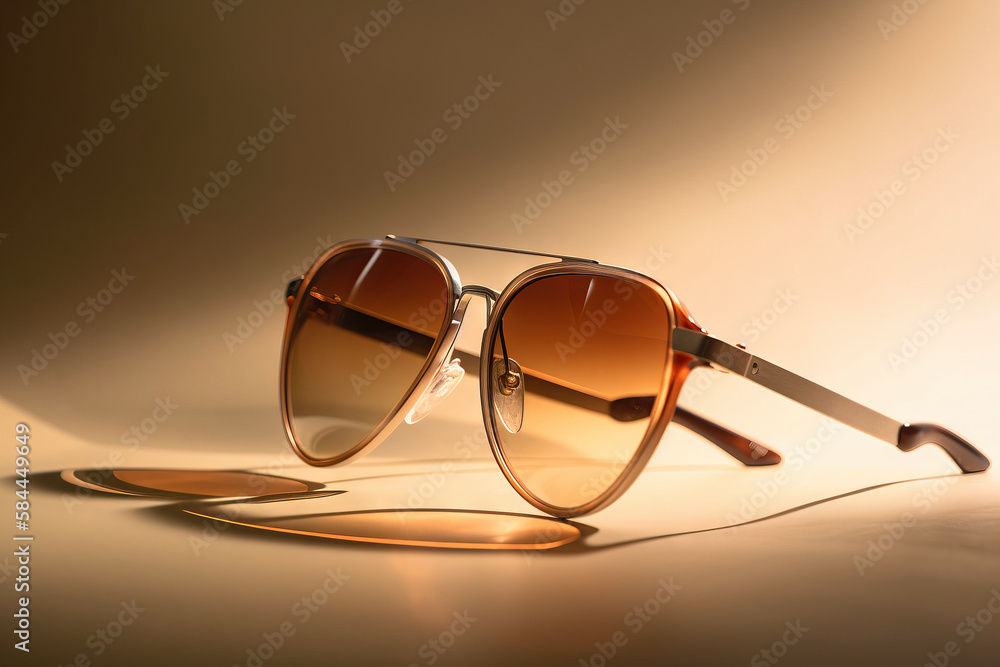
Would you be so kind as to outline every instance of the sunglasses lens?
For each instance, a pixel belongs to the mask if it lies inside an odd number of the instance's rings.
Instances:
[[[310,459],[333,463],[345,459],[366,444],[397,413],[426,368],[454,305],[451,293],[451,282],[445,271],[425,257],[386,247],[351,249],[333,255],[315,272],[294,307],[285,345],[285,406],[292,433],[301,452]]]
[[[670,356],[671,318],[665,301],[653,288],[641,282],[609,276],[559,275],[542,277],[524,286],[509,300],[490,343],[489,420],[506,465],[524,490],[549,507],[580,511],[613,487],[633,458],[651,425],[650,411],[663,389]]]

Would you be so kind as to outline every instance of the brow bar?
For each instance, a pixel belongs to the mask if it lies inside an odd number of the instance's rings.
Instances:
[[[430,244],[443,245],[490,251],[525,255],[529,256],[546,257],[563,261],[581,262],[593,264],[599,263],[597,260],[579,257],[525,250],[496,246],[421,238],[405,237],[391,234],[386,236],[387,239],[410,243],[417,245],[424,244]]]
[[[934,443],[943,449],[965,473],[985,471],[990,465],[989,459],[970,443],[951,431],[933,424],[906,424],[899,422],[802,377],[705,333],[677,327],[673,333],[673,349],[694,356],[709,362],[717,368],[737,374],[798,403],[830,417],[844,424],[897,447],[903,451],[911,451],[924,444]]]

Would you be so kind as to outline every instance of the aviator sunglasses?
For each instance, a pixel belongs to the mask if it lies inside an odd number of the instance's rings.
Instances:
[[[576,257],[391,235],[382,240],[349,240],[330,247],[304,275],[289,283],[280,377],[282,417],[291,446],[304,461],[317,466],[339,465],[362,456],[382,442],[401,422],[417,423],[453,390],[468,369],[479,374],[483,418],[491,450],[505,477],[525,500],[551,516],[573,517],[601,510],[625,492],[642,470],[671,421],[697,433],[747,467],[778,464],[782,458],[768,447],[676,405],[684,382],[694,368],[708,367],[740,376],[906,452],[930,442],[941,447],[965,473],[985,471],[991,461],[965,439],[938,425],[901,423],[706,333],[672,292],[641,273]],[[537,256],[550,260],[519,275],[500,292],[481,285],[463,285],[453,265],[425,244],[456,246]],[[471,300],[485,300],[487,321],[479,357],[454,349],[458,332]]]

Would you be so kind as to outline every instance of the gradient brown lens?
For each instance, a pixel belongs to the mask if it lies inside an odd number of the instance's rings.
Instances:
[[[516,477],[521,487],[547,506],[567,511],[590,504],[612,488],[636,453],[650,426],[649,407],[663,391],[670,354],[671,316],[661,295],[643,282],[604,275],[550,275],[529,282],[508,301],[490,345],[492,367],[503,369],[508,358],[520,366],[524,392],[512,394],[524,403],[520,429],[509,417],[510,401],[499,388],[503,378],[490,377],[489,420],[508,470]],[[634,419],[622,414],[628,405],[643,406]]]
[[[454,305],[450,281],[443,269],[428,259],[392,247],[350,249],[332,255],[314,274],[294,306],[285,353],[285,406],[292,431],[301,453],[313,461],[338,462],[363,447],[399,409],[422,374]]]

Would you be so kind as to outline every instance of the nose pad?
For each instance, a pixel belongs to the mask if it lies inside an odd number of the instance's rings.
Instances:
[[[464,376],[465,372],[458,359],[454,359],[442,367],[436,374],[434,379],[405,418],[406,423],[411,424],[416,423],[425,417],[454,390]]]
[[[501,358],[493,360],[490,384],[495,412],[503,425],[510,433],[516,433],[521,429],[523,418],[524,394],[524,383],[523,374],[518,363],[512,359],[505,360]]]

